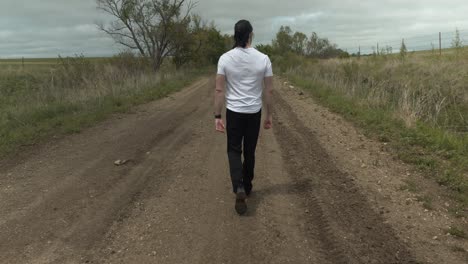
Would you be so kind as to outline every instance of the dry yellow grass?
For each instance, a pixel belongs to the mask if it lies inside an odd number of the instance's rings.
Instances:
[[[79,131],[82,127],[93,124],[113,112],[124,111],[133,105],[162,97],[175,90],[181,88],[202,71],[177,71],[169,65],[156,74],[144,61],[134,58],[127,58],[123,57],[110,59],[94,60],[78,57],[58,60],[48,64],[29,64],[25,67],[11,64],[1,68],[0,73],[0,156],[11,151],[24,144],[30,144],[53,133],[58,134]]]
[[[452,131],[464,132],[468,131],[468,61],[467,57],[446,56],[441,58],[429,56],[414,56],[403,60],[397,57],[372,57],[357,59],[335,59],[305,63],[301,67],[295,68],[289,73],[301,75],[314,82],[324,82],[332,89],[352,98],[358,98],[361,104],[367,104],[372,107],[376,106],[389,108],[410,127],[414,126],[419,120]]]
[[[317,60],[298,57],[278,58],[277,65],[292,82],[309,90],[318,100],[357,124],[382,141],[389,142],[401,159],[407,162],[415,164],[437,180],[440,184],[445,185],[456,191],[458,197],[464,206],[468,205],[468,55],[466,49],[439,57],[426,54],[410,54],[405,58],[393,55],[344,59]]]

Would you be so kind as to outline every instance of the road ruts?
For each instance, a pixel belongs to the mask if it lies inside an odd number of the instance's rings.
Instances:
[[[411,254],[404,243],[398,239],[393,230],[378,213],[371,209],[365,196],[361,194],[357,186],[353,183],[353,179],[346,173],[338,170],[333,160],[319,143],[313,132],[303,125],[280,94],[276,94],[275,98],[276,108],[276,129],[274,130],[282,151],[285,166],[293,180],[304,182],[303,186],[299,186],[305,206],[309,209],[307,231],[310,237],[317,237],[321,244],[321,252],[330,263],[342,263],[409,264],[419,263]]]
[[[318,142],[313,133],[304,126],[280,95],[275,97],[276,111],[273,131],[261,130],[257,152],[256,174],[253,194],[247,201],[249,210],[246,216],[240,218],[234,211],[234,196],[231,190],[226,149],[226,135],[215,132],[212,112],[214,80],[211,76],[200,80],[165,99],[139,107],[132,113],[116,116],[92,128],[49,144],[17,161],[5,161],[0,169],[0,263],[67,263],[184,264],[202,263],[335,264],[368,264],[417,263],[412,255],[378,213],[373,211],[349,175],[337,169],[332,159]],[[130,159],[124,166],[114,166],[116,159]]]

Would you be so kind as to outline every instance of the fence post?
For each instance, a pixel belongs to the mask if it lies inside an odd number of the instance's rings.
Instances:
[[[441,32],[439,32],[439,54],[441,57],[442,53],[442,49],[441,36]]]
[[[24,71],[24,57],[22,57],[22,68]]]

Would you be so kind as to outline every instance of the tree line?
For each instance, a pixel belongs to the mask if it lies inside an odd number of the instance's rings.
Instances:
[[[185,65],[202,65],[210,63],[215,64],[223,53],[232,48],[233,39],[232,35],[221,34],[213,22],[209,24],[196,14],[191,13],[196,4],[183,0],[96,0],[99,9],[113,17],[114,21],[106,25],[100,23],[99,28],[113,38],[115,42],[138,54],[150,62],[154,71],[158,71],[168,58],[179,68]],[[298,55],[317,58],[348,57],[348,53],[342,50],[325,38],[320,38],[314,31],[309,38],[303,32],[293,32],[289,26],[281,26],[272,44],[255,46],[257,49],[269,55],[287,56],[292,53]]]
[[[257,45],[256,48],[264,53],[268,54],[270,56],[276,56],[274,55],[284,56],[292,53],[297,55],[314,58],[319,58],[323,59],[341,57],[349,57],[348,52],[342,50],[337,47],[338,46],[326,38],[319,37],[317,33],[313,32],[310,37],[303,33],[298,31],[294,32],[289,26],[281,26],[271,44],[265,44]]]

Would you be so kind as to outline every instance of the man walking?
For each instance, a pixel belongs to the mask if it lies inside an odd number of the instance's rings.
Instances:
[[[233,191],[236,195],[235,209],[240,216],[248,210],[245,201],[246,197],[250,195],[253,187],[252,182],[254,178],[255,156],[261,121],[262,99],[264,99],[265,106],[264,110],[266,115],[263,128],[268,129],[272,128],[272,107],[273,75],[271,62],[268,56],[252,48],[253,28],[249,21],[241,20],[236,23],[234,36],[235,42],[234,48],[220,57],[218,65],[215,94],[215,122],[216,130],[223,133],[227,130],[227,148]],[[224,102],[226,102],[226,128],[223,122],[221,114]],[[242,151],[244,158],[242,163]]]

